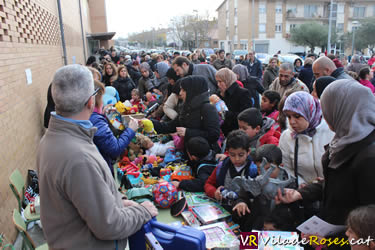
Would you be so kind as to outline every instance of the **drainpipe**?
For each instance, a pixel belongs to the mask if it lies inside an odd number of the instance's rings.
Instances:
[[[63,51],[63,55],[64,65],[67,65],[67,56],[65,40],[63,24],[61,8],[61,5],[60,0],[57,0],[58,13],[59,17],[60,30],[61,36],[62,47]]]
[[[85,43],[84,31],[83,22],[82,16],[81,5],[81,0],[78,0],[79,4],[79,10],[80,18],[81,28],[81,32],[83,47],[84,57],[85,63],[87,60],[86,50]]]

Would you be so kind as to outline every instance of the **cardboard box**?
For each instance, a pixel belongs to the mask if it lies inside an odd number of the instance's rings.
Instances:
[[[126,125],[127,124],[128,124],[130,120],[130,116],[131,117],[135,119],[144,119],[145,117],[146,116],[142,113],[138,114],[128,115],[122,115],[122,119]]]

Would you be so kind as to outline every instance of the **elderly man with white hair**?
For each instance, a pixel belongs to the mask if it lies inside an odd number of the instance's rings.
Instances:
[[[56,105],[56,112],[52,113],[48,129],[40,143],[37,158],[37,168],[39,175],[39,179],[41,202],[41,218],[44,234],[50,249],[125,249],[127,237],[133,234],[140,229],[142,225],[158,214],[157,210],[152,203],[147,201],[140,204],[122,199],[122,195],[118,190],[106,162],[100,154],[93,141],[93,137],[96,131],[89,120],[95,105],[95,93],[92,74],[87,68],[79,65],[69,65],[58,69],[54,76],[52,83],[52,95]]]

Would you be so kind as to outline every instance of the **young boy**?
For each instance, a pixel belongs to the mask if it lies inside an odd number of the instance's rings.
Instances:
[[[221,192],[224,188],[230,190],[231,183],[232,179],[238,176],[251,177],[253,178],[257,176],[257,166],[253,162],[249,154],[250,154],[249,145],[250,147],[250,139],[248,135],[243,131],[239,130],[234,131],[230,132],[227,138],[227,148],[229,156],[222,163],[218,165],[207,180],[204,186],[204,190],[208,196],[220,201],[223,199]],[[251,211],[246,207],[239,206],[232,209],[236,212],[237,209],[244,209],[249,212]],[[226,209],[230,209],[227,206]]]
[[[270,118],[276,121],[277,123],[278,113],[279,115],[278,106],[281,99],[280,95],[278,92],[270,90],[266,90],[262,95],[261,102],[261,108],[262,116],[265,117],[265,116]]]
[[[242,190],[239,195],[239,199],[236,200],[235,207],[238,212],[233,214],[233,220],[240,225],[240,230],[247,232],[251,231],[252,229],[256,229],[261,230],[264,225],[264,217],[269,214],[270,208],[270,202],[265,202],[258,197],[254,197],[250,192],[246,192]],[[264,158],[266,158],[269,163],[264,167],[266,170],[270,167],[271,163],[279,166],[282,161],[282,153],[279,147],[271,144],[267,144],[260,147],[255,151],[254,161],[260,174],[259,168]],[[270,177],[275,178],[279,175],[279,170],[280,169],[276,168]],[[251,213],[246,212],[250,208]]]
[[[208,142],[205,138],[201,137],[193,137],[187,142],[186,146],[187,154],[190,160],[193,164],[193,175],[195,175],[195,179],[189,180],[183,180],[180,182],[176,181],[172,181],[172,184],[181,189],[186,191],[193,192],[204,192],[204,185],[206,181],[211,174],[214,170],[216,166],[215,153],[211,150]]]
[[[239,128],[244,131],[250,138],[250,148],[254,149],[264,144],[271,144],[278,145],[280,136],[280,133],[276,130],[275,126],[275,122],[273,119],[266,117],[262,118],[262,114],[258,109],[254,108],[250,108],[241,112],[237,117],[238,121]]]

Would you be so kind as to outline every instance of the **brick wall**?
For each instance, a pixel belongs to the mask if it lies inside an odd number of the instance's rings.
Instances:
[[[11,218],[12,210],[17,207],[17,202],[10,189],[8,179],[12,171],[17,167],[26,178],[27,169],[35,169],[37,148],[44,131],[43,124],[43,118],[46,101],[47,89],[55,71],[63,65],[58,16],[56,1],[50,0],[0,0],[0,167],[1,171],[0,178],[0,232],[4,232],[9,239],[14,240],[16,233]],[[84,63],[83,49],[77,0],[63,0],[62,7],[63,18],[66,35],[68,59],[68,63],[72,63],[72,56],[76,57],[76,63]],[[27,85],[25,71],[28,67],[32,72],[32,85]],[[85,25],[89,24],[89,20],[84,20]],[[87,7],[87,0],[82,1]]]

